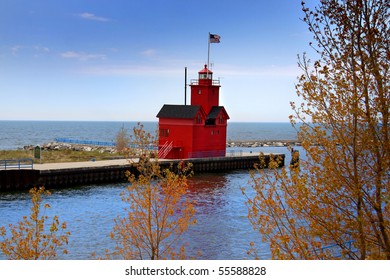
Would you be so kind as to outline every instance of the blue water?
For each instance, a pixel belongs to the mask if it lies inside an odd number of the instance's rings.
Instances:
[[[122,126],[131,133],[133,127],[137,125],[137,122],[101,122],[81,121],[77,122],[71,121],[0,121],[0,150],[11,150],[21,148],[28,145],[41,145],[52,141],[56,138],[67,138],[83,140],[108,141],[114,141],[117,133]],[[297,133],[290,123],[235,123],[233,122],[228,124],[227,139],[232,141],[243,140],[297,140]],[[142,122],[146,131],[153,132],[157,131],[157,122]]]
[[[262,243],[259,234],[254,231],[247,217],[246,200],[241,191],[242,186],[246,188],[250,197],[252,193],[249,172],[245,170],[238,170],[233,172],[196,174],[190,181],[190,191],[188,196],[196,201],[196,214],[197,224],[191,227],[184,237],[184,242],[188,242],[187,251],[188,255],[201,259],[244,259],[248,258],[247,252],[250,248],[250,242],[255,242],[261,258],[270,259],[268,244]],[[125,184],[99,185],[82,186],[74,188],[52,190],[52,195],[44,200],[51,205],[49,215],[57,214],[61,221],[66,221],[71,234],[68,248],[69,254],[58,258],[63,259],[92,259],[91,254],[95,252],[99,257],[104,254],[105,249],[113,249],[115,245],[109,236],[114,224],[114,219],[119,215],[123,215],[125,206],[121,200],[120,193],[124,188]],[[112,141],[118,131],[123,125],[130,130],[137,123],[105,122],[40,122],[0,121],[0,149],[13,149],[29,145],[40,144],[51,141],[57,137],[106,141]],[[289,123],[229,123],[228,132],[228,138],[232,140],[281,140],[296,139],[296,133]],[[29,210],[31,203],[27,192],[15,192],[13,193],[0,193],[0,226],[6,226],[11,223],[16,224],[25,215],[29,215]],[[261,152],[286,153],[286,164],[291,159],[286,147],[259,147],[243,149],[255,153]],[[153,131],[157,128],[157,123],[149,122],[144,124],[146,130]],[[0,259],[6,258],[0,251]],[[202,256],[197,256],[200,250]]]

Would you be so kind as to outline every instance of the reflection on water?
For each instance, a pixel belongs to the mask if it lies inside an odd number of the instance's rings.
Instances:
[[[197,224],[191,227],[184,237],[188,245],[186,252],[190,256],[197,256],[198,251],[202,251],[201,259],[244,259],[248,257],[246,253],[249,248],[249,243],[255,241],[259,249],[262,258],[270,258],[269,250],[266,244],[261,244],[261,238],[253,229],[247,218],[247,209],[245,205],[246,200],[241,191],[241,187],[247,187],[250,179],[247,169],[226,173],[197,174],[190,179],[190,198],[196,200],[196,216]],[[123,215],[125,206],[120,197],[120,193],[124,188],[124,184],[113,184],[98,186],[87,186],[75,188],[52,190],[52,195],[45,200],[51,205],[48,215],[58,214],[61,222],[66,220],[70,234],[69,254],[62,257],[68,259],[91,259],[91,255],[94,251],[99,256],[103,256],[105,249],[113,249],[115,245],[109,238],[109,234],[114,225],[114,219],[119,215]],[[25,215],[29,215],[30,198],[27,192],[19,193],[0,193],[0,226],[6,226],[11,223],[15,224]],[[286,154],[286,164],[290,161],[287,153]],[[248,195],[253,190],[247,188]],[[4,256],[0,254],[0,259],[4,259]]]
[[[186,233],[186,238],[193,252],[200,250],[204,259],[243,259],[248,257],[246,253],[249,248],[250,241],[259,241],[260,237],[252,228],[247,217],[247,210],[245,204],[245,199],[241,192],[241,188],[246,186],[249,179],[248,171],[237,171],[237,172],[222,174],[204,174],[199,176],[195,176],[191,181],[191,187],[193,198],[197,200],[196,206],[197,212],[196,216],[198,223]],[[263,245],[261,249],[265,253],[264,257],[269,258],[267,246]]]

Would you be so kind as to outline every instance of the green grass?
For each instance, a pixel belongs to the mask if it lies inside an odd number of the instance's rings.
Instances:
[[[34,159],[34,163],[40,163],[67,162],[71,162],[90,161],[91,159],[100,160],[104,160],[118,158],[123,156],[117,153],[113,154],[109,153],[102,153],[98,151],[93,151],[89,152],[85,151],[78,151],[65,150],[61,151],[41,151],[41,161],[38,159]],[[10,159],[33,158],[34,156],[33,151],[15,150],[0,150],[0,160],[6,159]]]

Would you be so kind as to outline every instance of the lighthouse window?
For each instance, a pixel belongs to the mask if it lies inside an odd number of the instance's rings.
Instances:
[[[202,74],[199,74],[199,79],[212,79],[212,74],[210,73],[206,73]]]
[[[169,137],[169,129],[160,129],[160,137]]]
[[[201,89],[199,89],[198,92],[199,96],[201,93]]]
[[[196,123],[198,124],[202,124],[202,119],[200,114],[197,115]]]

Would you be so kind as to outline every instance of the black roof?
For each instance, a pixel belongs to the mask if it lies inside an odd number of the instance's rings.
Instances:
[[[225,109],[224,108],[223,106],[213,106],[207,117],[209,119],[216,119],[221,110]]]
[[[167,118],[188,119],[192,119],[196,117],[196,115],[201,108],[201,106],[199,105],[169,105],[165,104],[161,109],[157,115],[156,117],[161,118]]]

